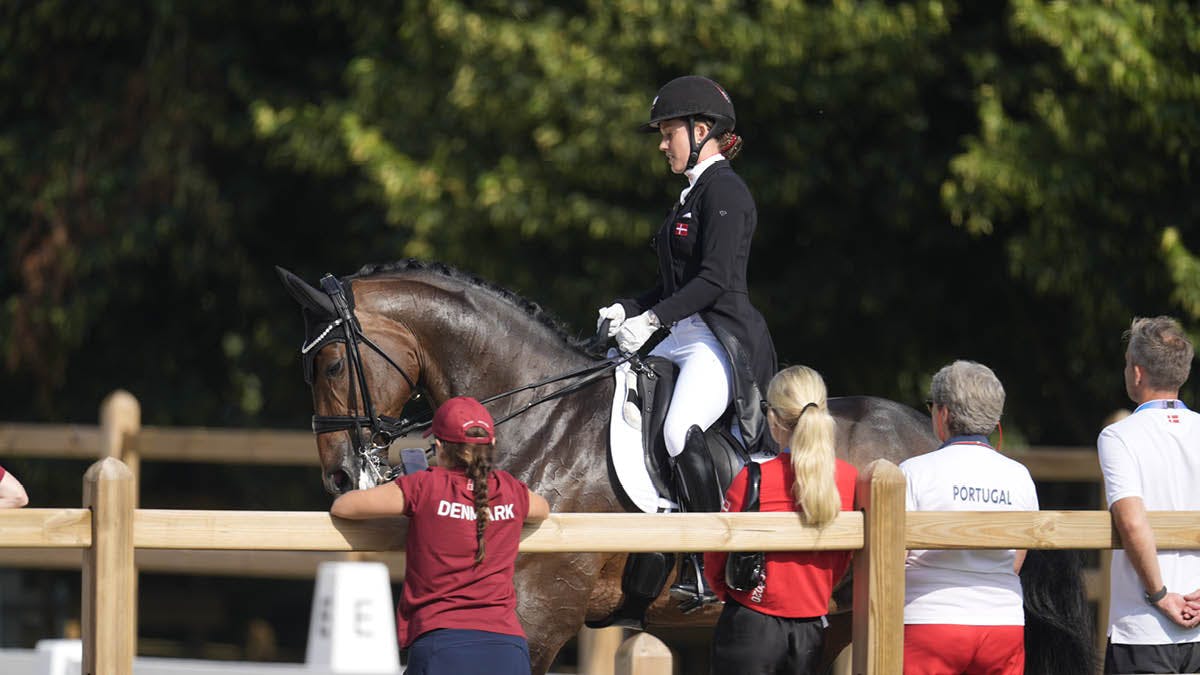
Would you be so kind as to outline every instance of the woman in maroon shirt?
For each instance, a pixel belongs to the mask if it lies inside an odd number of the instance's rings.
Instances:
[[[411,518],[406,546],[406,574],[398,611],[398,630],[401,647],[408,649],[408,675],[456,674],[529,675],[530,663],[526,638],[515,612],[516,599],[513,576],[522,524],[543,520],[550,514],[547,502],[507,472],[493,468],[494,424],[489,412],[475,399],[457,396],[438,408],[430,432],[434,435],[438,466],[367,490],[352,491],[339,497],[330,508],[334,516],[353,519],[405,515]]]
[[[816,666],[824,641],[825,617],[834,585],[844,574],[850,562],[850,551],[818,551],[810,552],[766,552],[764,580],[756,587],[742,591],[729,588],[724,577],[727,553],[705,553],[705,577],[725,603],[713,639],[712,672],[724,675],[771,673],[811,673]],[[771,435],[784,452],[760,465],[760,512],[796,511],[804,514],[808,523],[821,528],[833,521],[841,510],[852,510],[857,472],[851,464],[835,458],[834,421],[826,405],[826,387],[819,373],[805,366],[793,366],[777,373],[771,381],[767,393],[767,421]],[[726,493],[724,511],[742,511],[749,474],[744,468],[734,479]]]

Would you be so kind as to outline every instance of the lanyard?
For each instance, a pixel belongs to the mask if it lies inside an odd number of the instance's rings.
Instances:
[[[1136,413],[1146,409],[1177,409],[1188,410],[1187,406],[1180,400],[1176,399],[1172,400],[1167,400],[1158,400],[1148,401],[1138,406],[1133,412]]]
[[[941,449],[951,445],[973,445],[986,447],[990,449],[994,449],[988,442],[987,437],[982,435],[963,435],[949,438],[937,449]]]

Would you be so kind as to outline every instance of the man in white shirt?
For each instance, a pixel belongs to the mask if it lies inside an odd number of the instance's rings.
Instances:
[[[1154,318],[1134,318],[1129,331],[1124,373],[1127,394],[1138,406],[1132,415],[1103,429],[1097,443],[1108,505],[1124,548],[1113,552],[1110,585],[1110,611],[1104,673],[1194,673],[1200,671],[1200,559],[1200,551],[1158,550],[1146,515],[1148,511],[1200,511],[1200,416],[1178,399],[1178,391],[1189,376],[1194,348],[1176,320],[1162,316]]]
[[[1025,551],[1003,550],[909,550],[906,563],[904,675],[945,675],[949,673],[987,673],[995,675],[1020,675],[1025,671],[1024,614],[1021,582],[1018,574]],[[908,459],[899,466],[907,479],[907,511],[1037,511],[1039,506],[1034,482],[1025,466],[1000,454],[988,444],[988,436],[999,424],[1005,397],[1003,386],[992,371],[980,363],[959,360],[941,369],[932,379],[930,409],[934,433],[944,444],[933,452]]]

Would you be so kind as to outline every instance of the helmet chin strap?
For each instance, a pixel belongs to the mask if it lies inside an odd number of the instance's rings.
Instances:
[[[710,125],[707,133],[703,139],[697,145],[694,132],[695,116],[690,115],[685,118],[687,123],[690,147],[690,152],[685,171],[693,169],[697,163],[701,148],[712,138],[715,130],[715,125]]]

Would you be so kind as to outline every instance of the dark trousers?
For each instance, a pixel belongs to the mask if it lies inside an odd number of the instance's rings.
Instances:
[[[1200,673],[1200,642],[1158,645],[1141,645],[1113,644],[1110,640],[1106,648],[1104,674],[1152,673]]]
[[[422,634],[409,647],[405,675],[530,675],[531,669],[527,642],[523,637],[475,630],[449,629],[439,629]]]
[[[815,671],[823,648],[826,622],[824,617],[802,618],[785,618],[763,614],[729,599],[726,603],[714,632],[711,671],[715,675],[806,675]]]

